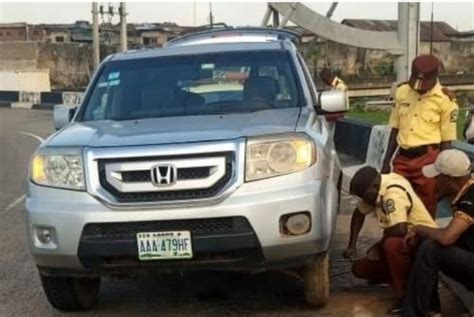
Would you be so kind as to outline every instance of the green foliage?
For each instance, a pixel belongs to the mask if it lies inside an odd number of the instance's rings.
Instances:
[[[375,67],[375,71],[378,75],[383,76],[389,76],[394,74],[394,64],[391,62],[386,61],[386,62],[381,63],[376,66]]]
[[[347,117],[351,118],[372,124],[388,124],[389,118],[391,113],[387,111],[365,111],[360,108],[354,107],[351,102],[351,109],[347,116]],[[457,132],[458,140],[463,140],[464,138],[463,134],[463,130],[466,118],[466,111],[460,110],[457,125]]]

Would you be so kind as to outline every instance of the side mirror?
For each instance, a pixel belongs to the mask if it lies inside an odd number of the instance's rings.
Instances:
[[[348,98],[347,93],[341,91],[334,90],[330,91],[326,91],[321,93],[319,97],[319,104],[317,108],[321,114],[326,114],[343,113],[349,111],[349,102]]]
[[[71,106],[65,105],[59,104],[61,105],[56,105],[55,104],[53,113],[54,125],[55,129],[58,130],[60,129],[69,123],[73,117],[76,110],[76,106]]]

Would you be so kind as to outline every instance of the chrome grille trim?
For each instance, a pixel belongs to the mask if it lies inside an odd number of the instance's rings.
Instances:
[[[166,159],[139,161],[125,161],[110,163],[105,163],[106,179],[113,187],[123,193],[138,192],[169,191],[205,188],[211,187],[213,185],[224,176],[226,160],[225,156],[218,156],[220,157],[196,158],[191,157],[183,159]],[[122,172],[139,171],[150,170],[153,166],[164,164],[174,165],[178,171],[183,168],[202,167],[208,167],[210,172],[208,177],[203,179],[181,179],[178,177],[175,183],[165,187],[157,187],[151,182],[133,182],[131,183],[123,182],[122,176]]]
[[[122,209],[126,210],[131,209],[141,210],[146,209],[177,208],[189,206],[201,206],[215,204],[219,203],[227,197],[234,191],[244,182],[245,154],[245,138],[239,138],[230,140],[209,142],[203,142],[163,145],[115,147],[101,148],[84,148],[84,161],[87,178],[86,181],[88,193],[95,197],[109,207],[118,210]],[[118,199],[101,185],[99,171],[99,162],[103,160],[118,161],[122,160],[141,161],[145,158],[154,158],[166,157],[166,159],[177,159],[197,156],[195,157],[206,158],[223,157],[222,153],[232,153],[232,170],[226,185],[218,192],[211,197],[192,199],[153,201],[125,202]],[[133,182],[129,182],[126,184],[133,184]]]

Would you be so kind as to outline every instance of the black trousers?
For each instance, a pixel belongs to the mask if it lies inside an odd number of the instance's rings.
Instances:
[[[411,272],[407,292],[403,304],[403,316],[412,317],[424,316],[430,312],[440,312],[440,303],[438,293],[438,273],[441,272],[469,288],[471,290],[474,285],[474,253],[461,248],[457,246],[443,246],[432,240],[424,240],[420,246],[416,255],[416,259]]]

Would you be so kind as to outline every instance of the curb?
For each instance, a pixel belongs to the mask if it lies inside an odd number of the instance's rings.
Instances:
[[[58,104],[54,103],[42,104],[35,104],[27,102],[6,102],[0,101],[0,108],[24,109],[41,110],[46,110],[50,111],[54,110],[54,106]]]
[[[5,108],[36,109],[34,110],[53,110],[55,105],[59,104],[72,105],[79,105],[82,101],[84,92],[38,92],[16,91],[0,91],[0,107]]]

